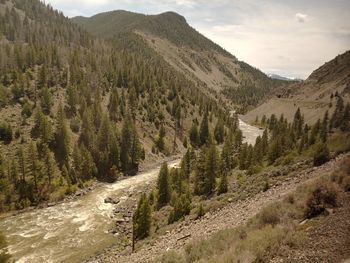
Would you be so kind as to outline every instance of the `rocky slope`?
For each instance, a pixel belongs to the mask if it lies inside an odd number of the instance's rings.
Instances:
[[[282,114],[291,121],[297,108],[300,107],[305,119],[309,123],[315,123],[318,119],[323,117],[324,113],[328,110],[331,115],[334,110],[336,103],[336,94],[342,97],[345,102],[350,102],[350,51],[347,51],[315,70],[305,81],[291,85],[285,88],[279,90],[275,97],[246,114],[244,119],[251,122],[255,120],[257,115],[260,119],[264,115],[269,116],[274,113],[278,115]]]
[[[118,42],[127,35],[138,36],[139,43],[143,42],[168,63],[172,68],[181,73],[187,78],[196,83],[209,93],[213,93],[222,98],[229,98],[229,101],[246,107],[251,105],[255,105],[269,97],[277,86],[286,83],[283,81],[270,79],[265,74],[258,70],[243,62],[239,61],[232,55],[199,33],[186,22],[185,18],[173,12],[169,12],[158,15],[152,15],[148,16],[124,11],[114,11],[96,15],[90,18],[82,17],[76,17],[71,20],[80,25],[91,33],[98,36],[106,38],[112,38]],[[235,95],[236,91],[239,95]]]
[[[167,251],[172,250],[181,250],[187,244],[194,240],[201,240],[210,236],[220,230],[236,227],[243,224],[272,202],[280,200],[293,191],[299,186],[305,183],[310,182],[326,174],[330,174],[342,163],[344,159],[348,158],[349,154],[339,156],[335,159],[318,168],[310,168],[304,169],[302,162],[291,168],[291,172],[284,180],[272,185],[268,191],[260,193],[254,196],[241,201],[229,203],[222,208],[207,214],[202,219],[192,220],[187,219],[178,224],[170,231],[168,231],[151,242],[144,243],[132,254],[130,246],[125,249],[123,254],[117,251],[112,248],[108,249],[103,253],[86,261],[90,262],[150,262]]]

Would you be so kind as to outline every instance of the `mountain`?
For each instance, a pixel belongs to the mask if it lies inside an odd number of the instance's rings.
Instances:
[[[160,56],[141,42],[138,36],[124,32],[125,37],[118,42],[97,38],[71,21],[58,11],[38,0],[1,0],[0,5],[0,176],[1,180],[0,211],[19,209],[44,202],[60,200],[66,195],[86,186],[96,179],[111,182],[116,180],[120,174],[130,175],[136,173],[140,167],[160,161],[168,156],[184,152],[189,143],[189,133],[191,129],[196,131],[204,113],[210,114],[209,129],[213,129],[218,121],[233,128],[235,124],[220,101],[207,94],[195,83],[166,64]],[[131,20],[139,20],[128,15]]]
[[[272,79],[274,79],[288,81],[302,81],[299,79],[289,78],[287,77],[281,76],[277,74],[268,74],[268,78],[269,77]]]
[[[247,107],[257,105],[266,99],[274,93],[274,89],[286,83],[279,80],[272,80],[259,70],[239,60],[216,44],[202,35],[194,29],[187,23],[185,18],[173,12],[168,12],[157,15],[145,15],[122,11],[114,11],[96,15],[89,18],[83,17],[76,17],[71,20],[82,27],[92,34],[109,39],[112,39],[124,48],[129,49],[135,47],[135,42],[137,42],[142,54],[147,49],[151,49],[153,56],[156,54],[176,71],[203,88],[206,92],[233,104],[244,111]],[[133,39],[132,45],[127,39]]]
[[[334,112],[337,98],[341,97],[346,102],[350,102],[350,51],[347,51],[328,62],[314,71],[306,80],[289,86],[279,90],[276,97],[270,100],[251,111],[247,113],[244,117],[246,120],[251,122],[255,120],[257,115],[259,119],[264,115],[269,116],[273,113],[278,115],[283,114],[287,119],[292,120],[294,116],[295,111],[299,106],[307,122],[314,123],[320,118],[322,118],[327,110],[331,114]]]

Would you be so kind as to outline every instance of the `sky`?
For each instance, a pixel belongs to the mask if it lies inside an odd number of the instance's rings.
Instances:
[[[44,0],[55,8],[61,10],[67,16],[71,17],[80,15],[85,16],[91,16],[98,13],[114,10],[125,10],[148,14],[157,14],[167,11],[174,11],[184,16],[189,24],[201,33],[220,45],[239,59],[244,61],[268,74],[277,74],[292,78],[306,78],[316,69],[336,56],[350,49],[350,0],[209,0],[91,0]]]

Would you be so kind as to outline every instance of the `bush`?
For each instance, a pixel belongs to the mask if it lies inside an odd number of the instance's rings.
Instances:
[[[24,118],[29,118],[32,114],[32,105],[28,102],[27,102],[23,105],[22,110],[22,112],[21,113]]]
[[[319,184],[315,186],[315,187],[309,194],[307,198],[306,204],[305,217],[309,219],[317,216],[324,212],[327,207],[336,207],[337,205],[337,199],[338,193],[336,189],[332,183],[332,185],[326,184]]]
[[[313,158],[313,162],[314,166],[319,166],[329,161],[330,157],[330,153],[328,148],[327,145],[322,143],[322,144],[317,145]]]
[[[197,219],[202,217],[206,214],[205,213],[202,203],[201,203],[198,209],[197,215]]]
[[[73,118],[70,123],[70,127],[71,129],[74,133],[78,133],[80,129],[80,120],[77,118]]]
[[[4,141],[6,143],[10,143],[12,140],[13,134],[12,129],[10,124],[6,123],[2,123],[1,125],[0,123],[0,141]]]
[[[259,213],[257,217],[258,221],[258,225],[259,227],[263,227],[266,225],[270,225],[274,226],[278,224],[280,221],[279,211],[281,211],[281,205],[280,203],[277,203],[270,205],[265,208]]]

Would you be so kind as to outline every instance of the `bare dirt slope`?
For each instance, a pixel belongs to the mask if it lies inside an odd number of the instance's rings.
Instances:
[[[260,193],[253,198],[250,198],[240,202],[235,203],[231,203],[223,208],[211,213],[207,213],[202,219],[191,221],[187,220],[179,224],[176,228],[148,244],[146,244],[131,255],[129,247],[123,255],[112,250],[107,253],[92,258],[89,262],[150,262],[156,257],[171,249],[179,250],[191,241],[206,238],[217,231],[229,228],[233,228],[245,222],[250,218],[257,214],[261,209],[273,201],[279,200],[292,191],[296,189],[297,186],[326,174],[333,172],[347,155],[342,155],[324,165],[318,168],[310,168],[300,173],[296,176],[284,182],[272,187],[266,192]]]
[[[274,113],[278,115],[282,114],[291,121],[297,108],[299,107],[304,115],[307,122],[311,124],[315,123],[318,119],[323,117],[324,113],[328,110],[331,114],[334,111],[336,102],[335,94],[339,94],[343,98],[345,102],[350,102],[350,51],[348,51],[343,54],[338,56],[334,59],[326,63],[311,74],[308,79],[300,83],[292,85],[284,89],[279,90],[279,94],[276,94],[276,97],[270,100],[253,110],[249,112],[244,116],[244,120],[250,122],[255,120],[256,116],[260,118],[264,115],[269,116]]]

